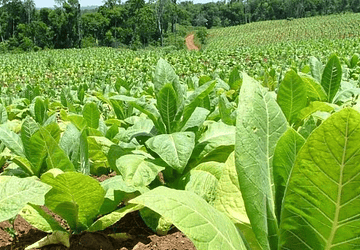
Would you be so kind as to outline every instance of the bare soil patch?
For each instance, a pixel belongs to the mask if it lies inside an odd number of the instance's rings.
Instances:
[[[103,231],[92,233],[85,232],[81,234],[72,236],[70,242],[71,245],[70,250],[113,250],[117,249],[122,250],[197,250],[190,240],[176,228],[172,229],[166,236],[159,236],[153,233],[145,224],[142,220],[138,212],[137,211],[127,215],[114,225]],[[15,221],[15,228],[19,235],[17,242],[13,242],[12,238],[3,230],[11,225],[7,222],[0,223],[0,250],[21,250],[46,236],[46,233],[40,231],[34,228],[18,215]],[[129,235],[129,239],[125,240],[115,239],[107,235],[115,233],[126,233]],[[52,245],[42,248],[42,250],[65,250],[69,249],[61,245]]]
[[[185,40],[186,40],[186,45],[189,51],[190,50],[199,50],[199,49],[194,43],[194,34],[191,34],[187,36]]]

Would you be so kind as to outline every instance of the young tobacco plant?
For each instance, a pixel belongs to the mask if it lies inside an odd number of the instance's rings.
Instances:
[[[38,205],[31,203],[22,208],[19,214],[34,227],[38,229],[51,234],[26,248],[27,249],[37,248],[52,244],[62,244],[68,247],[70,246],[70,238],[72,234],[77,234],[86,231],[92,232],[102,230],[114,224],[128,213],[142,208],[142,206],[134,205],[127,205],[117,209],[118,204],[129,195],[135,195],[139,190],[127,184],[119,178],[116,179],[116,184],[112,183],[114,180],[106,181],[100,184],[97,180],[81,173],[71,172],[63,172],[58,169],[52,169],[41,176],[41,182],[52,188],[45,195],[44,205],[50,210],[64,219],[69,227],[68,231],[56,221]],[[117,186],[116,193],[113,188],[114,184]],[[100,218],[96,220],[99,215],[105,215]]]

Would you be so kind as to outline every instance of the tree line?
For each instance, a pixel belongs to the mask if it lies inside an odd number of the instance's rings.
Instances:
[[[124,3],[120,0],[106,0],[103,5],[95,9],[82,11],[78,0],[57,0],[55,8],[46,8],[36,9],[34,0],[0,0],[0,51],[5,51],[13,49],[30,50],[45,48],[76,48],[92,46],[119,46],[123,45],[137,47],[145,45],[163,45],[167,38],[176,35],[179,31],[178,27],[195,26],[202,26],[207,28],[232,26],[264,20],[270,20],[292,18],[297,18],[347,12],[360,12],[360,0],[236,0],[212,2],[204,4],[195,4],[191,1],[167,0],[151,0],[147,3],[143,0],[128,0]]]

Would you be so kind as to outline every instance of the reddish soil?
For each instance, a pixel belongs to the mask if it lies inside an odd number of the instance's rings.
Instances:
[[[176,228],[172,229],[166,236],[159,236],[155,234],[146,226],[137,212],[134,212],[122,218],[119,222],[103,231],[92,233],[84,233],[72,236],[70,242],[71,245],[70,250],[113,250],[117,249],[122,250],[196,250],[192,242]],[[46,236],[46,234],[34,228],[19,216],[15,221],[15,228],[19,235],[17,241],[13,242],[11,237],[3,229],[11,225],[7,222],[0,223],[0,250],[9,250],[16,249],[21,250]],[[130,236],[128,240],[117,240],[106,235],[113,234],[115,233],[126,233]],[[66,250],[67,248],[61,245],[52,245],[42,248],[42,250]]]
[[[191,34],[187,36],[185,40],[186,40],[186,45],[189,51],[190,50],[199,50],[199,49],[194,43],[194,34]]]

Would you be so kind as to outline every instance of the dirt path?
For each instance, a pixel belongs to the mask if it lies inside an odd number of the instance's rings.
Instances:
[[[186,39],[186,45],[189,51],[190,50],[199,50],[199,49],[194,43],[194,34],[191,34],[187,36]]]

